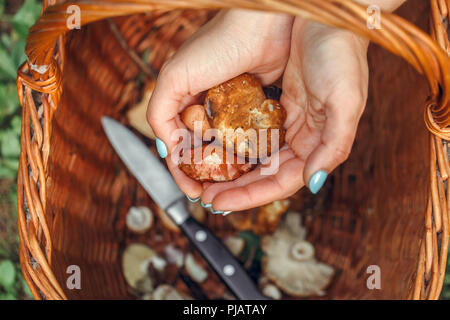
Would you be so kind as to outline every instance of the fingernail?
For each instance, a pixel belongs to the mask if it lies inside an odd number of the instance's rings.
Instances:
[[[309,188],[312,193],[315,194],[321,189],[325,182],[327,178],[328,174],[326,171],[320,170],[319,169],[310,179],[308,185]]]
[[[156,138],[156,145],[158,153],[161,158],[165,158],[168,154],[167,148],[164,142],[158,138]]]
[[[231,213],[233,211],[225,211],[224,213],[223,211],[223,216],[225,216]]]
[[[198,201],[200,198],[201,197],[194,198],[194,199],[189,197],[189,196],[186,195],[186,197],[189,201],[194,203]]]
[[[201,206],[205,208],[209,208],[213,206],[210,204],[205,204],[202,200],[201,202]]]
[[[210,209],[213,214],[222,214],[225,212],[218,210],[220,211],[216,211],[211,207]]]

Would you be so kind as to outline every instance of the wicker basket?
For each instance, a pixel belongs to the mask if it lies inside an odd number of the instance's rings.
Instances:
[[[105,139],[99,120],[103,114],[123,120],[124,111],[141,99],[143,85],[135,79],[152,79],[166,59],[218,9],[236,7],[285,12],[349,30],[369,38],[380,46],[371,46],[369,53],[371,76],[368,104],[359,128],[355,145],[349,160],[337,169],[330,178],[326,214],[309,216],[306,220],[309,238],[314,244],[319,259],[335,267],[338,272],[325,297],[335,299],[438,299],[442,287],[446,266],[449,230],[450,188],[446,188],[450,168],[448,158],[448,141],[450,137],[450,73],[449,46],[447,34],[450,0],[410,0],[398,11],[398,15],[383,13],[381,30],[366,28],[367,8],[345,0],[189,0],[130,0],[126,2],[115,0],[95,0],[58,3],[54,0],[44,0],[41,17],[30,30],[26,50],[29,60],[18,70],[17,87],[23,114],[18,191],[20,254],[23,273],[35,299],[85,299],[100,298],[115,299],[131,297],[121,271],[120,254],[125,244],[133,241],[148,242],[158,235],[162,242],[172,241],[181,246],[188,246],[187,241],[180,235],[158,226],[143,237],[127,234],[123,217],[132,204],[154,205],[128,173]],[[368,265],[379,265],[382,272],[382,290],[369,290],[366,285]],[[71,290],[66,287],[68,265],[79,265],[82,271],[82,290]],[[81,7],[81,30],[68,30],[66,23],[68,6],[73,4]],[[230,231],[225,217],[210,216],[207,225],[220,236]],[[137,59],[149,48],[148,65]],[[430,28],[431,38],[420,30]],[[307,194],[300,191],[299,199]]]

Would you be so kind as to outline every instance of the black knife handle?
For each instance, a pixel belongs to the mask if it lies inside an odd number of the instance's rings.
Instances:
[[[222,243],[219,239],[214,236],[208,229],[189,216],[185,221],[178,225],[181,229],[191,241],[209,264],[230,290],[238,299],[245,300],[269,300],[269,298],[261,294],[252,280],[243,267]],[[171,210],[182,210],[183,207],[187,210],[185,206],[173,206],[166,210],[170,213]]]

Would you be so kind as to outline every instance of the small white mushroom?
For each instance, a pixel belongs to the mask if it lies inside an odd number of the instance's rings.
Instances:
[[[230,236],[226,238],[225,237],[224,243],[226,246],[234,256],[239,256],[239,255],[243,250],[245,246],[245,240],[240,237]]]
[[[152,300],[185,300],[191,298],[178,292],[174,287],[173,287],[169,285],[163,284],[158,286],[155,290],[152,295]]]
[[[262,289],[262,294],[266,296],[275,300],[280,300],[282,297],[282,295],[279,289],[274,285],[269,283],[269,284],[264,285]]]
[[[207,271],[196,262],[192,254],[188,253],[186,256],[185,261],[185,267],[186,271],[193,280],[198,283],[203,283],[201,282],[205,281],[208,276],[208,275]]]
[[[144,292],[151,292],[153,289],[153,285],[152,280],[149,276],[147,271],[148,265],[152,259],[155,255],[155,252],[149,247],[145,245],[136,243],[128,246],[125,250],[122,256],[122,267],[124,276],[127,283],[133,288],[139,291]]]
[[[182,267],[184,263],[184,252],[179,249],[175,247],[171,244],[170,244],[165,247],[165,254],[168,262],[174,264],[179,267]]]
[[[150,209],[141,205],[140,207],[132,207],[130,208],[126,217],[126,224],[128,228],[132,231],[136,233],[145,233],[149,229],[150,229],[153,223],[153,215]]]
[[[167,262],[162,258],[156,255],[155,255],[151,258],[150,262],[154,268],[158,271],[162,272],[167,264]]]
[[[314,257],[314,248],[305,240],[306,234],[305,230],[301,225],[301,218],[299,214],[294,212],[289,212],[274,234],[262,237],[262,247],[264,254],[262,261],[263,274],[277,285],[281,290],[287,294],[298,297],[305,297],[324,294],[324,290],[329,284],[335,271],[332,267],[317,261]]]

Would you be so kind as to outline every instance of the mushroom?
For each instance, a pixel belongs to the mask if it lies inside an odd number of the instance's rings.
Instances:
[[[314,259],[314,247],[309,242],[300,240],[300,241],[295,242],[291,245],[290,254],[292,259],[299,261],[307,261],[313,259]]]
[[[208,276],[208,274],[206,270],[196,262],[192,254],[188,253],[186,256],[185,261],[185,267],[186,271],[192,279],[198,283],[203,283],[201,282],[205,281]]]
[[[290,202],[287,198],[284,200],[278,200],[261,207],[256,215],[256,220],[253,225],[253,229],[254,233],[259,234],[271,233],[275,231],[279,224],[281,220],[283,215],[287,210],[289,206]]]
[[[167,263],[164,259],[156,255],[155,255],[151,258],[150,262],[154,268],[156,270],[160,272],[164,271],[165,267],[166,267]]]
[[[149,247],[145,245],[136,243],[128,246],[125,250],[122,256],[122,267],[124,276],[127,283],[133,288],[141,292],[147,293],[153,291],[153,285],[152,280],[149,276],[147,271],[148,265],[152,259],[155,255],[155,252]]]
[[[298,297],[305,297],[324,294],[324,290],[329,284],[334,274],[334,270],[331,266],[317,261],[314,257],[314,248],[305,240],[306,234],[305,230],[301,225],[301,218],[299,214],[295,212],[288,212],[286,218],[272,235],[267,235],[262,238],[262,249],[264,253],[262,261],[262,266],[263,274],[277,285],[281,290],[287,294]]]
[[[239,255],[243,250],[245,246],[245,240],[240,237],[230,236],[226,238],[225,237],[224,243],[225,245],[230,251],[234,256],[239,256]]]
[[[153,215],[150,209],[141,205],[140,207],[131,207],[128,212],[126,219],[126,224],[128,228],[132,231],[136,233],[144,233],[152,226],[153,222]]]
[[[186,175],[197,181],[206,182],[220,182],[231,181],[239,177],[253,168],[253,163],[249,162],[244,158],[239,159],[234,155],[224,150],[222,146],[216,146],[212,144],[209,144],[186,150],[182,152],[178,166]],[[196,157],[199,157],[199,161],[197,161]]]
[[[283,145],[285,132],[283,125],[286,118],[286,114],[285,110],[278,101],[267,99],[260,83],[257,78],[249,74],[243,74],[234,78],[208,90],[204,102],[205,110],[210,121],[211,127],[218,130],[219,139],[228,149],[232,149],[239,155],[252,158],[259,158],[265,155],[268,156]],[[275,137],[278,141],[271,141],[272,137],[272,132],[279,135]],[[264,145],[259,145],[261,141],[265,141]]]
[[[262,294],[266,296],[275,300],[279,300],[282,298],[282,294],[281,293],[277,286],[273,285],[275,284],[267,283],[269,284],[264,285],[262,289]]]
[[[202,105],[193,105],[186,108],[181,112],[180,117],[181,121],[185,124],[187,128],[194,132],[197,136],[200,134],[199,138],[202,138],[205,133],[210,127],[207,117],[207,115]]]
[[[145,92],[144,92],[142,100],[137,104],[128,110],[127,115],[128,121],[131,126],[145,136],[153,140],[156,138],[154,133],[150,125],[148,124],[146,115],[148,104],[152,95],[154,87],[155,82],[151,82],[147,87]]]
[[[235,213],[227,218],[235,229],[242,231],[247,230],[252,230],[256,234],[260,234],[273,233],[278,226],[284,214],[289,207],[290,203],[289,199],[278,200],[258,208]]]
[[[259,279],[258,284],[261,291],[264,295],[275,300],[279,300],[282,298],[282,294],[278,288],[277,286],[270,282],[270,280],[265,276],[261,276]]]
[[[184,256],[183,251],[175,247],[171,244],[169,244],[164,249],[167,260],[170,263],[172,263],[179,267],[183,266],[184,262]]]

